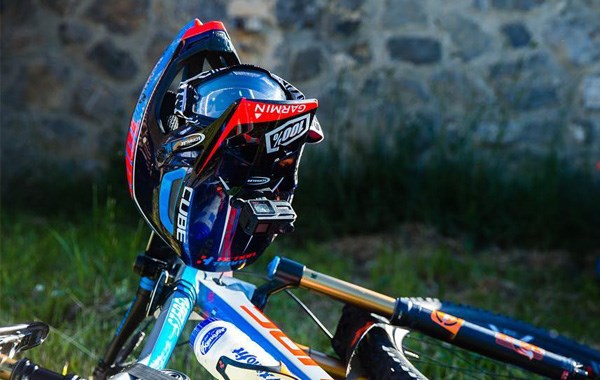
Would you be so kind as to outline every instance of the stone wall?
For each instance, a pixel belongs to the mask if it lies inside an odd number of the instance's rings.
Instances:
[[[331,142],[343,147],[378,136],[386,136],[411,123],[423,126],[425,142],[434,141],[440,132],[468,135],[478,147],[542,154],[552,150],[591,170],[600,160],[600,1],[592,0],[220,0],[22,0],[1,2],[2,47],[1,112],[2,186],[24,185],[65,175],[100,178],[121,151],[133,106],[151,67],[178,30],[192,18],[224,20],[244,61],[264,66],[285,77],[310,96],[320,99],[319,118]]]

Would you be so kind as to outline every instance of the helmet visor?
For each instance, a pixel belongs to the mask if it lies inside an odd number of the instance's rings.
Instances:
[[[286,94],[278,83],[268,75],[259,71],[239,70],[233,70],[205,81],[198,85],[195,89],[200,99],[194,104],[193,111],[194,113],[212,118],[217,118],[235,101],[242,98],[266,100],[286,100]]]

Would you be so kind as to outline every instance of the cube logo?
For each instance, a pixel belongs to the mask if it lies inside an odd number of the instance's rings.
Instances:
[[[309,125],[310,113],[288,121],[277,128],[265,134],[267,153],[273,153],[279,150],[279,146],[286,146],[304,135],[309,129]]]

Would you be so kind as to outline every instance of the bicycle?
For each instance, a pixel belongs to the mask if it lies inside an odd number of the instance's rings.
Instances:
[[[32,380],[77,380],[80,378],[76,375],[63,375],[40,367],[34,363],[27,359],[15,360],[14,356],[20,352],[33,348],[43,343],[47,336],[50,330],[48,325],[42,322],[34,322],[32,323],[20,324],[4,327],[0,327],[0,379],[11,380],[31,379]]]
[[[134,271],[142,276],[136,296],[109,348],[93,374],[97,380],[115,375],[115,379],[151,379],[186,378],[184,374],[173,371],[163,372],[194,307],[204,317],[209,316],[231,321],[282,363],[288,374],[273,372],[272,377],[285,379],[346,378],[346,365],[340,359],[294,343],[261,312],[271,296],[289,288],[302,287],[356,307],[345,323],[355,326],[337,326],[344,336],[353,338],[358,332],[360,339],[349,347],[349,358],[353,365],[371,366],[370,371],[380,378],[426,378],[414,365],[429,359],[402,344],[413,332],[421,332],[432,337],[521,367],[531,372],[554,378],[598,378],[600,353],[574,342],[512,319],[472,308],[431,299],[407,298],[392,298],[310,269],[299,263],[283,258],[275,258],[269,265],[268,281],[259,286],[234,278],[197,270],[186,265],[176,256],[157,258],[155,244],[149,244],[149,249],[135,260]],[[25,369],[37,369],[39,377],[30,375],[29,379],[78,379],[74,374],[64,376],[41,369],[24,359],[19,366],[12,362],[13,377],[5,376],[7,369],[3,367],[5,378],[20,379]],[[33,333],[21,335],[21,340],[11,339],[13,352],[25,346],[29,348],[41,343],[49,328],[37,323],[26,327]],[[156,310],[160,312],[139,356],[128,363],[128,357],[144,337],[144,318],[154,319]],[[220,372],[226,377],[230,368],[239,368],[240,363],[228,362]],[[245,365],[241,368],[248,371],[248,378],[262,367]],[[478,369],[467,368],[466,376],[479,376]],[[528,343],[509,336],[508,331],[528,339]],[[0,329],[0,337],[5,334],[13,329]]]
[[[289,288],[302,287],[354,306],[361,312],[366,314],[366,324],[356,323],[342,334],[352,338],[358,330],[361,335],[360,341],[351,346],[351,361],[357,359],[368,365],[378,364],[381,368],[374,369],[381,376],[389,376],[391,368],[398,376],[388,378],[427,378],[411,363],[429,360],[401,343],[414,332],[420,332],[437,340],[461,347],[551,378],[598,378],[600,363],[600,353],[562,337],[505,317],[469,307],[431,299],[405,298],[392,298],[310,269],[289,259],[277,258],[269,265],[269,281],[257,287],[233,277],[223,277],[217,274],[199,271],[184,264],[174,256],[169,262],[156,259],[151,251],[137,257],[135,271],[142,276],[136,298],[110,347],[95,372],[97,378],[102,378],[112,370],[117,372],[128,366],[126,359],[142,336],[141,332],[134,332],[144,318],[153,314],[160,304],[161,312],[136,362],[158,369],[164,369],[175,347],[184,323],[190,316],[195,305],[202,317],[214,317],[232,322],[289,369],[295,378],[311,379],[320,378],[346,378],[346,365],[339,359],[294,343],[261,312],[270,296]],[[364,333],[360,331],[366,325],[370,328]],[[514,335],[525,338],[527,342],[513,337]],[[348,321],[357,321],[356,314]],[[371,312],[382,317],[372,317]]]
[[[249,351],[235,358],[220,355],[208,370],[218,377],[235,379],[231,373],[242,373],[236,378],[307,379],[356,378],[364,373],[375,378],[426,378],[414,364],[447,365],[448,355],[431,362],[431,352],[419,354],[419,347],[404,344],[417,332],[445,345],[433,347],[433,356],[454,345],[547,377],[566,379],[598,378],[600,371],[600,353],[521,322],[476,309],[437,300],[386,296],[310,269],[289,259],[277,258],[269,265],[267,282],[259,286],[221,273],[242,268],[256,259],[276,235],[292,231],[296,216],[290,204],[296,184],[296,172],[305,142],[318,142],[323,136],[315,116],[318,101],[308,100],[291,84],[261,68],[241,64],[222,23],[215,22],[204,24],[197,20],[185,26],[155,66],[138,101],[128,134],[126,157],[129,190],[139,210],[153,230],[146,252],[137,258],[133,269],[141,278],[135,297],[94,373],[95,379],[187,379],[186,374],[165,370],[189,319],[217,319],[237,325],[241,335],[257,343],[277,364],[265,366]],[[262,312],[271,296],[294,287],[305,288],[348,304],[333,339],[338,358],[295,343]],[[239,96],[243,87],[229,93],[214,83],[231,85],[233,76],[253,83],[256,77],[269,95],[263,100]],[[186,76],[177,93],[169,92],[170,83],[182,69]],[[202,351],[208,352],[224,331],[219,329],[203,343]],[[190,223],[196,223],[196,227],[198,250],[190,249]],[[478,363],[466,369],[466,375],[478,374],[486,369]],[[205,59],[218,67],[202,72]],[[261,174],[249,172],[255,162]],[[225,180],[216,171],[224,166]],[[450,356],[464,358],[452,350]],[[196,125],[209,119],[208,125]],[[154,323],[147,337],[146,330]]]

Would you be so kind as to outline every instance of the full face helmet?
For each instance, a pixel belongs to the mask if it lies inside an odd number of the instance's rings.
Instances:
[[[149,77],[136,106],[128,134],[126,152],[127,175],[130,193],[139,210],[153,230],[186,264],[207,271],[226,271],[239,269],[257,259],[277,235],[291,231],[296,217],[291,204],[297,181],[297,172],[304,143],[321,141],[323,136],[315,115],[318,105],[317,99],[304,99],[303,94],[286,81],[262,68],[241,64],[223,24],[219,22],[202,23],[196,19],[183,28],[161,57]],[[175,92],[172,83],[180,82]]]

